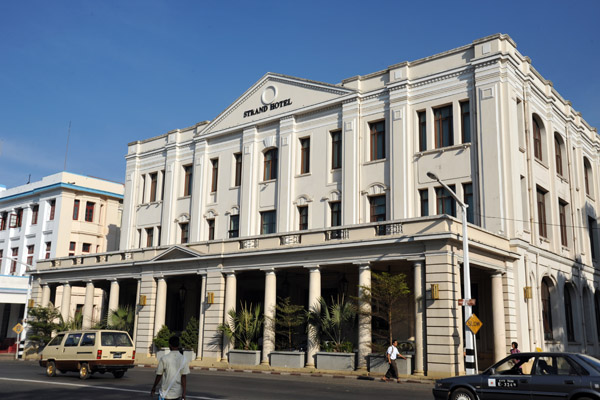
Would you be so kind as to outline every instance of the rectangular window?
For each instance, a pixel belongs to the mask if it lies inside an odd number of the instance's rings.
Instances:
[[[261,234],[269,234],[276,233],[276,210],[261,212]]]
[[[420,191],[419,189],[420,205],[420,215],[423,216],[428,216],[429,214],[429,204],[428,193],[428,189],[421,189]]]
[[[435,147],[440,148],[454,145],[453,138],[453,129],[452,106],[448,106],[440,108],[434,110],[434,117],[435,139]]]
[[[310,172],[310,138],[300,138],[301,156],[301,160],[300,173],[305,174]]]
[[[32,216],[31,225],[36,225],[38,221],[39,209],[39,205],[35,204],[37,205],[32,206]]]
[[[22,208],[17,208],[14,213],[10,215],[10,228],[18,228],[22,226],[22,222],[23,210]]]
[[[342,168],[342,130],[331,131],[332,149],[332,169],[337,169]]]
[[[161,201],[164,200],[165,179],[165,172],[166,171],[162,170],[160,175],[161,177],[161,192],[160,199]]]
[[[211,189],[211,193],[213,193],[217,191],[218,181],[218,160],[217,158],[215,159],[211,159],[212,169]]]
[[[341,216],[341,202],[339,201],[331,201],[333,202],[329,202],[331,218],[330,221],[332,227],[336,226],[340,226],[342,225]]]
[[[154,202],[158,199],[156,197],[157,193],[158,175],[156,172],[154,173],[149,174],[150,180],[150,196],[149,200],[150,202]]]
[[[241,186],[242,174],[242,153],[236,153],[234,154],[235,164],[235,175],[234,186],[237,187]]]
[[[560,226],[561,242],[562,246],[568,246],[568,241],[567,218],[567,208],[568,204],[561,199],[559,199],[559,216]]]
[[[544,238],[548,237],[547,231],[546,210],[546,196],[547,192],[539,187],[537,189],[537,201],[538,221],[539,235]]]
[[[368,124],[370,129],[371,160],[375,160],[384,159],[386,151],[385,146],[385,121],[381,121],[377,122]]]
[[[298,206],[299,220],[299,230],[307,230],[308,228],[308,206]]]
[[[184,185],[183,196],[189,196],[191,195],[192,187],[192,182],[193,176],[192,169],[192,165],[185,165],[184,167],[183,165],[184,173]]]
[[[45,254],[45,259],[49,259],[51,255],[51,242],[47,242],[45,243],[46,247]]]
[[[427,130],[426,115],[426,111],[420,111],[419,113],[418,111],[419,131],[419,151],[426,151],[427,149]]]
[[[6,230],[8,218],[8,212],[2,212],[0,215],[0,231]]]
[[[153,247],[153,240],[154,232],[154,228],[146,228],[146,247]]]
[[[17,261],[16,261],[18,257],[18,247],[14,248],[12,248],[12,256],[11,265],[10,274],[13,275],[16,273],[17,267]]]
[[[56,200],[54,199],[49,201],[50,207],[49,220],[54,220],[55,214],[56,204]]]
[[[215,219],[207,219],[208,229],[208,240],[214,240],[215,238]]]
[[[278,149],[272,149],[264,152],[264,169],[263,180],[266,181],[274,179],[277,179]]]
[[[380,222],[386,220],[386,198],[385,194],[383,195],[373,196],[369,197],[370,209],[370,222]]]
[[[597,225],[596,220],[592,217],[588,216],[588,233],[590,242],[591,254],[593,260],[596,260],[597,255],[596,248],[596,241],[597,243],[596,234],[596,229]]]
[[[443,187],[435,187],[437,203],[437,208],[436,212],[438,215],[443,214],[452,215],[450,216],[456,217],[456,203],[450,192]],[[449,185],[449,188],[453,191],[455,191],[455,185]]]
[[[34,255],[35,251],[35,246],[33,245],[28,245],[27,248],[27,255],[28,253],[27,261],[26,263],[30,266],[34,265],[33,264]]]
[[[474,224],[475,223],[474,214],[474,204],[473,187],[472,183],[464,183],[463,186],[463,201],[467,206],[467,222]]]
[[[89,243],[83,243],[82,246],[82,253],[89,253],[91,248],[91,244]]]
[[[156,243],[158,243],[155,245],[160,246],[161,244],[161,228],[159,225],[157,228],[157,239]]]
[[[142,188],[141,197],[141,203],[144,204],[145,202],[146,181],[146,177],[145,175],[141,175]]]
[[[180,224],[181,237],[180,237],[182,245],[183,244],[188,243],[189,237],[189,224],[187,223],[180,223],[179,226]]]
[[[80,200],[74,200],[73,213],[73,217],[72,215],[73,220],[78,220],[79,211],[80,205]]]
[[[74,256],[76,247],[76,242],[70,242],[69,247],[69,256]]]
[[[470,115],[470,104],[468,100],[460,103],[461,115],[461,129],[462,143],[471,143]]]
[[[86,202],[85,219],[86,222],[93,222],[94,216],[94,211],[95,203],[91,202]]]
[[[230,215],[230,224],[228,233],[228,237],[231,238],[235,238],[239,237],[239,215]]]

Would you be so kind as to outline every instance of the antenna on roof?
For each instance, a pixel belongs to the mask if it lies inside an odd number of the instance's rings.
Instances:
[[[67,160],[68,152],[69,141],[70,137],[71,125],[71,121],[69,121],[68,135],[66,145],[65,159],[64,164],[63,171],[66,171]]]
[[[31,178],[31,174],[29,174],[28,180],[27,184],[30,184]]]

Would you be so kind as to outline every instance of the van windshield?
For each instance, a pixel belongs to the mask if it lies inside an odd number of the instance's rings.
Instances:
[[[101,332],[101,344],[104,346],[120,346],[133,347],[132,343],[129,337],[126,333],[122,332]]]

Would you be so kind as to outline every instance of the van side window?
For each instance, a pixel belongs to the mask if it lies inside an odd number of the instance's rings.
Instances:
[[[96,333],[87,333],[85,334],[84,334],[82,339],[81,340],[80,346],[94,346],[95,344]]]
[[[77,346],[81,337],[82,334],[80,333],[73,333],[68,335],[66,340],[64,346],[67,347]]]
[[[64,334],[59,334],[51,340],[48,344],[48,346],[57,346],[61,343],[64,336]]]

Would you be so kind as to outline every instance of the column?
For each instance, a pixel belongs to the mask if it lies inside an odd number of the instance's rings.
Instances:
[[[321,296],[321,279],[320,268],[316,266],[309,267],[309,290],[308,309],[320,309],[319,300]],[[315,336],[315,328],[309,325],[308,341],[307,358],[306,367],[315,367],[315,355],[319,350],[319,343]]]
[[[264,306],[264,320],[263,337],[262,364],[269,364],[269,354],[275,350],[275,326],[276,304],[276,277],[274,269],[265,270],[265,283]]]
[[[231,310],[236,311],[236,300],[237,284],[235,272],[229,272],[226,277],[225,300],[224,314],[223,321],[224,324],[231,324],[231,320],[229,316],[229,313]],[[223,345],[222,360],[227,360],[227,352],[233,348],[233,344],[229,338],[225,334],[223,340]]]
[[[155,308],[154,329],[154,334],[155,336],[165,323],[166,308],[167,294],[167,284],[164,278],[160,277],[157,281],[156,304]]]
[[[202,281],[201,282],[200,305],[199,303],[200,314],[198,319],[199,323],[198,346],[198,351],[196,357],[198,359],[202,359],[203,355],[204,330],[205,320],[205,311],[207,306],[206,299],[207,293],[206,289],[207,285],[207,277],[205,272],[201,277]]]
[[[422,269],[423,263],[419,261],[413,264],[414,283],[415,319],[415,366],[414,375],[424,375],[424,369],[423,352],[424,346],[423,340],[424,334],[423,329],[423,313],[424,307]]]
[[[370,263],[358,265],[359,272],[358,303],[359,312],[358,317],[358,369],[366,369],[367,365],[367,357],[371,350],[372,337],[371,324],[371,302],[364,298],[365,292],[369,292],[363,288],[371,288],[371,274]]]
[[[68,282],[64,284],[63,283],[63,288],[61,304],[61,313],[62,317],[65,322],[69,320],[70,314],[71,292],[71,287],[69,283]]]
[[[47,284],[43,284],[42,289],[42,293],[41,306],[44,307],[48,307],[50,300],[51,290],[49,285]]]
[[[505,326],[504,304],[503,291],[502,274],[499,272],[492,274],[492,310],[493,320],[494,342],[494,362],[498,361],[505,357],[507,354]]]
[[[118,282],[117,279],[113,279],[112,281],[111,279],[109,298],[108,310],[108,314],[109,318],[112,311],[116,311],[118,309],[119,301],[119,293],[120,287]]]
[[[84,305],[83,308],[83,314],[82,329],[88,329],[92,327],[93,310],[94,302],[94,285],[92,281],[88,281],[86,285]]]

